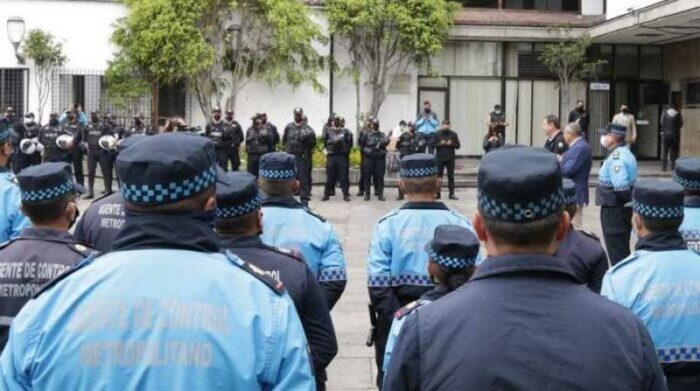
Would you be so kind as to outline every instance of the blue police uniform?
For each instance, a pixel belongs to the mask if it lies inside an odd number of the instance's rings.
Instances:
[[[277,282],[233,255],[219,253],[219,241],[212,229],[215,212],[193,212],[177,215],[161,215],[127,210],[127,218],[110,254],[84,260],[34,297],[15,318],[7,346],[0,360],[0,389],[133,389],[148,390],[179,389],[183,390],[236,389],[313,390],[315,386],[305,336],[292,302]],[[126,204],[147,208],[178,202],[212,189],[216,180],[216,165],[213,144],[205,138],[179,134],[161,134],[140,142],[119,155],[117,165]]]
[[[24,305],[44,284],[89,255],[92,251],[84,246],[78,244],[68,231],[41,227],[29,227],[23,229],[19,236],[0,245],[0,286],[2,287],[0,295],[0,351],[4,348],[7,339],[11,321]],[[63,198],[68,195],[81,193],[85,190],[72,182],[70,168],[64,163],[47,163],[27,168],[18,174],[17,179],[21,192],[22,202],[29,206],[34,202],[48,202]]]
[[[694,157],[685,157],[677,160],[673,176],[674,180],[678,183],[685,189],[686,193],[684,204],[684,220],[679,230],[686,241],[690,249],[700,253],[700,158]]]
[[[562,260],[548,254],[505,254],[486,258],[466,285],[407,317],[393,351],[384,385],[386,390],[516,390],[665,390],[664,377],[655,355],[653,344],[643,324],[630,312],[583,287]],[[484,156],[479,167],[478,204],[482,216],[509,223],[535,222],[559,212],[563,204],[560,169],[555,156],[542,149],[523,147],[497,150]]]
[[[571,224],[568,234],[559,245],[557,251],[556,256],[564,260],[578,278],[580,282],[596,293],[600,292],[602,281],[605,274],[609,267],[607,255],[601,245],[598,237],[594,234],[580,230],[576,230]],[[576,196],[576,185],[571,179],[563,179],[563,188],[566,205],[579,205]]]
[[[417,299],[426,292],[432,289],[433,284],[427,273],[428,255],[422,250],[438,225],[458,225],[472,230],[472,226],[467,218],[450,209],[442,202],[407,202],[402,207],[391,212],[380,219],[374,227],[368,257],[368,287],[372,309],[377,315],[375,350],[375,358],[379,369],[383,368],[383,357],[387,339],[394,313],[403,306]],[[403,179],[437,177],[437,164],[433,155],[420,153],[404,157],[400,163],[400,174]],[[380,385],[382,374],[379,373],[377,381]]]
[[[621,144],[612,150],[600,169],[598,182],[596,190],[596,205],[601,207],[600,213],[603,232],[608,255],[612,266],[630,254],[631,209],[625,206],[631,199],[631,195],[637,176],[637,166],[636,159],[627,145]],[[626,127],[613,124],[600,130],[602,134],[611,133],[625,138],[626,133]]]
[[[425,249],[429,255],[430,261],[456,274],[466,274],[468,266],[474,266],[479,252],[480,244],[478,239],[473,232],[463,227],[448,225],[441,225],[436,228],[433,240],[427,243]],[[389,333],[383,360],[383,372],[387,371],[391,357],[392,351],[406,317],[422,307],[442,297],[458,287],[450,288],[449,281],[443,281],[432,290],[425,293],[417,300],[398,310],[395,315]]]
[[[0,221],[0,242],[4,242],[12,238],[17,237],[22,229],[31,225],[30,221],[20,212],[20,191],[14,182],[14,176],[8,167],[0,167],[0,206],[3,218]],[[0,143],[9,142],[10,138],[10,132],[6,126],[5,128],[0,128]]]
[[[271,277],[282,282],[293,301],[299,316],[310,347],[316,378],[317,390],[325,390],[326,374],[325,370],[337,353],[338,347],[333,325],[323,292],[314,275],[299,254],[292,251],[265,245],[258,235],[228,235],[223,232],[218,232],[221,238],[221,249],[229,251],[264,271]],[[217,225],[253,213],[259,213],[261,206],[256,177],[246,172],[235,172],[225,175],[225,179],[217,184]]]
[[[101,197],[92,202],[76,225],[74,235],[78,242],[93,248],[101,252],[109,252],[125,220],[124,198],[120,192],[115,192]],[[134,134],[129,137],[118,142],[116,151],[120,152],[140,141],[145,139],[148,136],[141,134]]]
[[[650,232],[638,240],[635,253],[611,269],[606,275],[603,283],[602,294],[632,311],[642,320],[652,337],[670,390],[700,390],[700,313],[696,310],[698,303],[697,288],[700,284],[700,255],[688,249],[680,233],[676,231]],[[633,210],[644,222],[683,219],[683,187],[670,181],[654,180],[638,181],[634,191]]]
[[[324,292],[329,309],[332,309],[344,290],[347,282],[346,265],[341,244],[333,227],[322,217],[314,213],[292,197],[279,197],[263,196],[262,203],[262,209],[264,214],[262,239],[264,243],[277,247],[292,249],[300,253],[319,282]],[[284,181],[294,180],[296,176],[295,156],[285,153],[268,153],[261,158],[259,176],[262,179]]]

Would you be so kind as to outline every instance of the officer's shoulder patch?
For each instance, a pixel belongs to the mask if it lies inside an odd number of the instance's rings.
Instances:
[[[415,310],[423,305],[425,303],[421,300],[417,300],[408,304],[397,311],[396,310],[395,317],[397,319],[401,319]]]
[[[620,157],[620,152],[619,150],[615,150],[617,151],[613,152],[612,157],[614,159],[619,159]]]
[[[325,218],[318,214],[311,211],[308,207],[304,207],[304,210],[309,214],[315,217],[321,221],[324,222],[328,221]]]
[[[79,254],[85,257],[87,257],[93,254],[95,254],[96,257],[100,255],[100,253],[88,247],[81,244],[73,243],[67,243],[67,245],[70,249]]]
[[[72,274],[86,266],[92,263],[97,255],[94,251],[92,254],[68,269],[53,279],[49,281],[40,288],[31,298],[34,299],[38,298],[40,295],[54,287],[58,283]]]
[[[267,246],[270,250],[276,252],[294,259],[300,262],[304,262],[304,260],[303,255],[299,252],[295,250],[291,249],[272,246]]]
[[[262,269],[250,263],[239,258],[231,252],[227,250],[225,254],[231,262],[262,282],[277,294],[282,295],[285,291],[284,284],[280,281],[272,277]]]
[[[588,232],[583,230],[579,230],[577,231],[584,235],[597,241],[600,242],[600,238],[595,234],[591,232]]]

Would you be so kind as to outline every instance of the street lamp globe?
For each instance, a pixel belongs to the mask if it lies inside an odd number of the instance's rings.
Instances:
[[[23,18],[19,16],[13,16],[7,19],[7,31],[9,40],[12,44],[16,52],[24,37],[25,31],[25,22]]]

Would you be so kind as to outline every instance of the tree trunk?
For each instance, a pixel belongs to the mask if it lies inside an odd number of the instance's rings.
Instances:
[[[150,112],[151,118],[151,127],[153,131],[158,131],[158,120],[159,114],[158,110],[159,102],[159,87],[158,83],[152,83],[151,88],[151,114]]]
[[[355,118],[356,122],[356,132],[359,137],[359,132],[362,128],[361,121],[361,91],[360,75],[358,73],[357,77],[354,77],[354,83],[356,98],[355,106],[356,112]]]

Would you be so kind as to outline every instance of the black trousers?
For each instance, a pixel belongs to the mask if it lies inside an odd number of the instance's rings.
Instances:
[[[99,164],[103,178],[105,190],[107,192],[112,192],[113,174],[114,164],[116,157],[115,153],[108,151],[99,151],[98,153],[92,154],[88,154],[87,166],[88,170],[88,188],[90,193],[93,193],[97,165]]]
[[[73,172],[77,183],[84,186],[83,158],[83,152],[76,147],[75,149],[70,152],[70,157],[71,163],[73,167]]]
[[[259,176],[259,164],[262,154],[248,154],[247,166],[246,168],[249,173],[257,177]]]
[[[424,151],[422,152],[426,152],[429,154],[434,154],[435,150],[431,145],[430,146],[433,136],[432,132],[431,134],[421,134],[420,137],[422,137],[425,143],[426,147]]]
[[[377,196],[383,196],[384,184],[384,175],[386,164],[385,156],[377,157],[373,157],[365,156],[362,163],[362,170],[364,178],[364,192],[366,195],[370,195],[372,185],[374,185],[375,192]]]
[[[300,198],[302,202],[310,200],[311,190],[311,157],[303,157],[300,155],[295,155],[296,166],[299,179],[300,183]]]
[[[365,177],[364,172],[364,155],[361,154],[360,161],[360,176],[358,184],[358,194],[364,194],[365,185],[364,180]]]
[[[338,181],[344,195],[349,195],[349,155],[328,155],[326,165],[326,175],[327,177],[325,187],[324,195],[330,195],[334,193],[334,189]]]
[[[671,170],[675,169],[675,163],[679,156],[680,138],[679,136],[672,136],[668,137],[663,137],[662,143],[663,147],[662,154],[662,170],[665,171],[667,170],[668,160],[670,155]]]
[[[239,171],[240,167],[240,156],[239,152],[240,146],[235,146],[227,150],[228,160],[231,164],[231,171]],[[257,178],[257,169],[255,174]]]
[[[64,162],[69,164],[70,166],[71,162],[71,157],[69,153],[64,151],[55,151],[51,152],[45,152],[45,154],[43,158],[43,162]]]
[[[601,222],[606,248],[610,261],[613,266],[630,255],[630,239],[632,226],[631,225],[632,209],[628,207],[618,206],[611,207],[609,206],[601,206],[600,214],[601,218]]]
[[[454,177],[455,167],[455,159],[448,160],[437,160],[438,173],[438,177],[443,179],[444,172],[447,168],[448,186],[450,195],[453,195],[455,191],[455,181]],[[441,192],[441,188],[438,192],[439,193]]]
[[[215,155],[217,163],[226,173],[228,170],[228,166],[229,150],[225,148],[219,148],[215,149]]]

